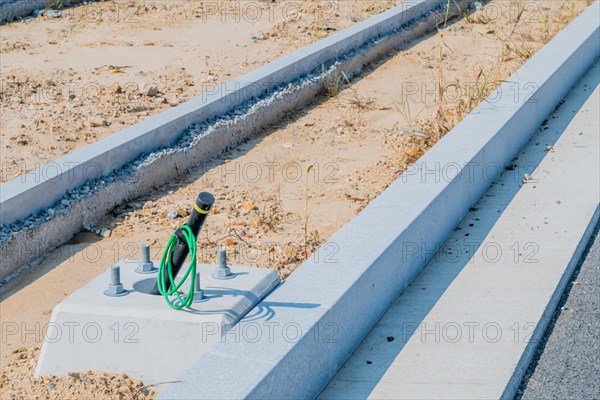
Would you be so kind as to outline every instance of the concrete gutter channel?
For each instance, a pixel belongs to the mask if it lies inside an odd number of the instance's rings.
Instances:
[[[490,97],[479,106],[404,174],[344,227],[225,336],[175,383],[162,390],[159,399],[315,398],[393,302],[435,254],[453,230],[588,69],[596,62],[600,52],[599,3],[595,1],[588,9],[536,54]],[[515,96],[515,85],[522,90],[533,85],[537,89],[532,96]],[[520,381],[524,369],[516,369],[510,383]],[[587,241],[589,232],[581,232],[583,242]]]
[[[447,13],[445,0],[419,0],[405,3],[292,53],[214,90],[117,133],[79,149],[54,162],[0,186],[0,280],[6,281],[70,239],[84,228],[93,225],[102,217],[123,202],[143,195],[186,170],[235,145],[272,123],[278,121],[291,110],[300,108],[324,89],[326,83],[345,75],[351,78],[367,64],[374,61],[432,30],[445,18],[464,14],[468,1],[453,2]]]

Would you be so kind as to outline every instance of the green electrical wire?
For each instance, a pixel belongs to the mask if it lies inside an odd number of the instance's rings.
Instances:
[[[194,300],[193,295],[195,287],[196,271],[196,239],[189,226],[183,225],[180,229],[189,249],[190,263],[186,272],[179,283],[175,284],[171,264],[172,254],[179,240],[174,233],[169,240],[161,260],[158,273],[157,284],[160,294],[163,295],[168,305],[173,309],[180,310],[186,307],[190,307]],[[178,292],[180,288],[186,281],[191,273],[191,281],[189,293],[184,300]],[[164,272],[167,268],[171,289],[167,291],[164,278]],[[175,295],[178,302],[173,301],[176,299],[171,299],[171,295]]]

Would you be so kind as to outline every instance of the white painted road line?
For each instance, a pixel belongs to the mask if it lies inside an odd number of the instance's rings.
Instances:
[[[509,398],[513,396],[525,370],[598,219],[600,198],[599,109],[599,66],[597,63],[575,87],[559,110],[555,112],[514,160],[516,167],[504,173],[465,218],[428,265],[381,319],[320,395],[321,399],[375,398],[380,399]],[[523,168],[531,171],[524,177]]]

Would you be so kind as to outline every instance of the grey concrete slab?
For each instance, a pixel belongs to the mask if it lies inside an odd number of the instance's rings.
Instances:
[[[319,399],[483,399],[512,398],[535,349],[600,215],[600,118],[597,112],[600,106],[600,65],[596,64],[579,83],[559,108],[515,158],[514,163],[527,167],[531,179],[523,183],[524,171],[507,170],[466,216],[433,259],[389,309],[320,395]]]
[[[197,266],[200,277],[200,285],[207,299],[181,311],[174,311],[167,305],[163,296],[147,294],[142,288],[151,289],[156,281],[158,271],[151,274],[139,274],[135,270],[138,266],[138,260],[122,260],[118,264],[121,270],[121,281],[128,294],[120,297],[109,297],[104,294],[110,279],[110,270],[99,276],[60,302],[53,310],[35,372],[36,377],[48,375],[65,375],[71,372],[84,372],[90,370],[124,373],[147,384],[154,384],[173,380],[190,366],[216,342],[267,294],[280,283],[280,276],[275,270],[237,266],[231,266],[232,273],[237,274],[233,279],[218,280],[211,277],[216,265],[201,264]],[[187,271],[183,268],[178,279]]]
[[[252,319],[244,319],[236,326],[243,331],[252,326],[265,333],[256,340],[231,340],[216,344],[206,356],[227,364],[232,371],[240,374],[239,385],[218,386],[218,378],[203,365],[203,357],[181,377],[185,384],[169,386],[159,397],[164,399],[231,398],[314,398],[389,306],[436,253],[436,246],[440,245],[497,177],[489,173],[490,167],[502,170],[599,55],[598,2],[594,4],[506,81],[513,85],[535,85],[537,92],[530,98],[515,97],[508,84],[501,85],[491,101],[479,106],[418,162],[337,233],[281,286],[258,305],[260,313]],[[253,368],[252,383],[248,383],[241,372]],[[273,325],[281,330],[267,336]],[[296,329],[298,335],[292,338],[290,329]],[[335,257],[324,258],[332,249]]]

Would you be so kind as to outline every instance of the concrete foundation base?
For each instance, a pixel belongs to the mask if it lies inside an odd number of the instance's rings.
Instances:
[[[35,376],[64,374],[90,370],[123,373],[149,384],[174,380],[178,375],[193,364],[258,302],[280,283],[279,274],[274,270],[243,267],[230,267],[235,275],[234,279],[218,280],[211,277],[216,267],[204,264],[197,266],[201,276],[201,284],[206,300],[193,303],[192,308],[179,311],[173,310],[167,305],[163,296],[144,293],[155,282],[157,274],[142,274],[135,272],[139,262],[132,260],[124,260],[119,263],[122,283],[128,294],[117,297],[110,297],[104,294],[110,279],[110,270],[98,277],[57,305],[53,311],[36,371]],[[187,282],[182,288],[187,293]]]

